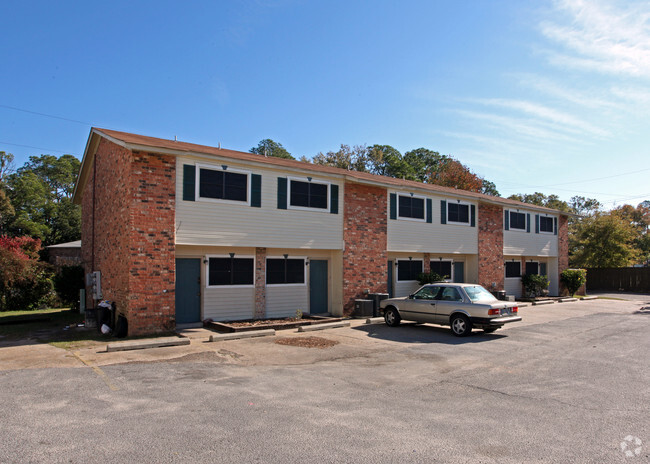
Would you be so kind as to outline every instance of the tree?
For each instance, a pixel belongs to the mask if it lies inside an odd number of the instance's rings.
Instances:
[[[361,172],[367,172],[368,149],[364,146],[357,145],[352,147],[348,145],[342,144],[339,150],[335,152],[330,151],[324,154],[322,152],[313,157],[313,162],[316,164]]]
[[[615,214],[597,213],[593,216],[583,219],[574,242],[569,245],[574,247],[570,250],[572,266],[583,267],[624,267],[634,263],[638,255],[634,242],[636,235],[634,227]]]
[[[10,153],[7,153],[3,151],[0,151],[0,188],[5,182],[6,177],[14,171],[14,155]]]
[[[565,269],[560,276],[561,281],[566,287],[570,295],[574,296],[581,286],[586,283],[586,269]]]
[[[482,178],[482,184],[483,182],[482,188],[480,193],[493,196],[500,196],[500,194],[497,189],[495,184],[492,182]]]
[[[276,142],[271,139],[264,139],[259,142],[257,147],[254,147],[249,150],[250,153],[266,156],[270,156],[279,158],[290,159],[295,159],[281,144]]]
[[[379,175],[397,178],[413,178],[412,169],[404,159],[401,153],[396,149],[388,145],[376,145],[368,146],[367,155],[367,168],[368,172]]]
[[[553,194],[548,196],[540,192],[536,192],[532,194],[514,194],[508,197],[509,199],[544,207],[555,209],[566,212],[570,212],[571,208],[567,202],[560,200],[558,196]]]

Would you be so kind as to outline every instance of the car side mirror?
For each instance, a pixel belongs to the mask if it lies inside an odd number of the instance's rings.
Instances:
[[[414,299],[414,294],[411,294],[407,297],[410,299]]]

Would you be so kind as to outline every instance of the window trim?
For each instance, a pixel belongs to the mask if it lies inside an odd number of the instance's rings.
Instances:
[[[522,212],[517,210],[509,210],[509,227],[508,231],[520,232],[527,233],[528,227],[528,215],[526,212]],[[512,215],[513,213],[518,214],[522,214],[524,217],[524,227],[522,228],[513,228],[512,223]]]
[[[417,282],[417,279],[411,280],[400,280],[399,277],[399,262],[401,261],[412,262],[416,262],[418,261],[422,263],[422,271],[420,272],[424,272],[424,259],[415,259],[409,260],[407,257],[406,259],[402,258],[399,258],[395,260],[396,265],[395,274],[395,281],[398,282]]]
[[[446,207],[447,205],[447,211],[446,222],[447,224],[467,226],[471,226],[472,211],[471,207],[472,203],[466,201],[458,200],[447,200]],[[466,222],[451,221],[449,218],[450,217],[449,212],[449,206],[452,204],[463,205],[467,205],[468,209],[468,221]]]
[[[396,210],[397,220],[401,220],[417,222],[426,222],[427,212],[427,205],[426,203],[427,197],[420,195],[408,193],[404,193],[396,192],[397,198]],[[400,215],[400,202],[399,200],[400,196],[411,198],[418,198],[423,200],[423,217],[421,220],[420,218],[404,217]]]
[[[286,258],[283,256],[266,256],[265,261],[265,272],[264,281],[265,287],[304,287],[308,285],[307,273],[307,269],[306,260],[309,258],[306,256],[293,256],[289,255],[286,259],[301,259],[303,262],[304,283],[286,283],[270,284],[266,283],[267,265],[267,261],[270,259],[279,259],[283,260]]]
[[[539,218],[539,234],[543,234],[554,235],[554,216],[550,216],[544,215],[543,217],[540,213]],[[541,224],[542,217],[543,218],[547,218],[551,220],[551,230],[549,231],[542,231]]]
[[[246,289],[255,288],[256,271],[255,260],[255,255],[235,255],[232,259],[253,259],[253,284],[237,285],[209,285],[209,274],[210,258],[231,258],[229,254],[210,254],[205,256],[206,263],[204,263],[205,269],[205,289]]]
[[[251,171],[244,170],[227,166],[225,170],[223,166],[208,164],[200,164],[196,163],[195,186],[195,197],[196,201],[200,201],[218,203],[222,203],[236,205],[244,205],[251,206]],[[247,200],[245,201],[204,197],[200,196],[200,169],[207,169],[220,172],[243,174],[247,176],[247,184],[246,188],[247,194]]]
[[[287,209],[296,210],[316,212],[321,212],[330,213],[331,205],[331,182],[318,179],[319,180],[309,177],[301,177],[287,176]],[[327,204],[326,208],[322,208],[299,206],[295,206],[291,204],[291,180],[300,182],[325,185],[327,194]],[[279,285],[278,283],[273,285]]]

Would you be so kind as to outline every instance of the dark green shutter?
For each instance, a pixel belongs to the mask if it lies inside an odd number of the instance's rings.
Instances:
[[[441,224],[446,224],[447,222],[447,203],[445,200],[441,200]]]
[[[195,187],[196,167],[193,165],[183,165],[183,201],[195,201]]]
[[[251,207],[261,207],[261,175],[255,174],[251,174]]]
[[[509,230],[509,210],[504,210],[504,228],[505,230]]]
[[[470,205],[470,210],[471,216],[470,223],[471,227],[475,227],[476,219],[476,214],[475,205]]]
[[[426,199],[426,222],[428,223],[432,223],[432,199]]]
[[[331,183],[330,188],[330,213],[333,214],[338,214],[338,208],[339,190],[339,186]]]
[[[557,220],[558,221],[556,217],[554,219],[554,235],[557,235],[558,233],[558,224]]]
[[[287,209],[287,178],[279,177],[277,183],[277,209]]]
[[[390,196],[390,219],[395,220],[397,219],[397,196],[395,193],[391,193]]]
[[[531,214],[527,213],[526,218],[526,229],[527,233],[530,233],[530,215]]]
[[[535,216],[535,233],[539,234],[540,228],[539,230],[540,224],[540,217],[537,213]]]

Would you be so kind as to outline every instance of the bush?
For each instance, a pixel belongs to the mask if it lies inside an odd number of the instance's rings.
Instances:
[[[79,299],[79,290],[84,288],[84,284],[85,272],[83,266],[63,266],[59,272],[54,278],[54,287],[60,299],[63,304],[70,305],[72,309],[78,309],[77,303]]]
[[[424,285],[432,283],[439,282],[444,280],[444,278],[438,274],[434,272],[431,272],[427,273],[420,273],[418,276],[418,281],[420,285]]]
[[[526,274],[522,276],[522,284],[523,284],[527,294],[530,297],[537,297],[542,295],[544,291],[548,289],[550,282],[547,276],[543,275],[531,274]]]
[[[581,286],[585,284],[587,280],[586,277],[586,269],[566,269],[561,273],[560,278],[561,282],[565,285],[571,296],[573,296]]]

